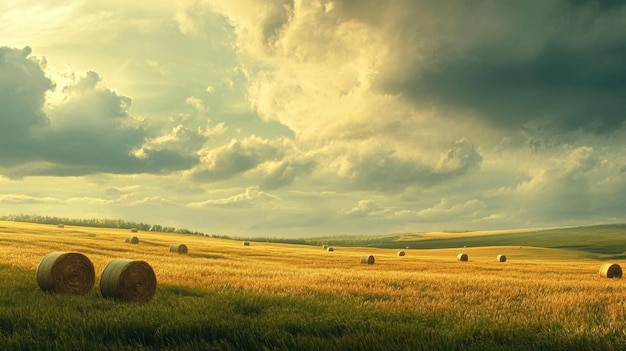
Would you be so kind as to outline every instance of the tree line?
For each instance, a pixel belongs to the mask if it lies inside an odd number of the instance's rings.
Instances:
[[[136,228],[143,231],[165,232],[185,234],[196,235],[207,235],[201,232],[193,231],[182,228],[177,228],[170,226],[165,226],[158,224],[149,224],[141,222],[136,222],[113,218],[100,218],[82,219],[62,217],[22,214],[14,214],[10,215],[0,216],[0,220],[8,221],[44,224],[64,224],[76,226],[94,227],[101,228],[116,228],[127,229]]]

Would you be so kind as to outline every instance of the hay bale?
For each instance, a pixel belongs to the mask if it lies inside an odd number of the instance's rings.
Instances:
[[[361,264],[370,264],[370,265],[375,263],[375,259],[373,255],[363,255],[365,256],[361,256],[360,261]]]
[[[68,295],[84,295],[91,291],[95,282],[95,270],[91,261],[84,255],[80,253],[68,252],[52,252],[45,256],[40,263],[36,273],[38,285],[43,291]]]
[[[334,248],[330,247],[328,247],[327,250],[327,252],[334,252]]]
[[[458,262],[459,261],[465,262],[468,261],[468,255],[464,253],[461,253],[457,255]]]
[[[323,245],[323,249],[325,250],[328,249],[328,245]]]
[[[500,262],[506,262],[507,259],[505,255],[499,254],[501,255],[497,255],[497,260]]]
[[[134,244],[138,244],[139,242],[139,241],[138,237],[134,236],[130,237],[126,237],[125,242],[127,243]]]
[[[57,227],[60,228],[64,228],[64,224],[58,224]]]
[[[139,260],[123,259],[115,259],[107,264],[102,273],[100,280],[100,290],[103,297],[114,299],[124,302],[146,302],[152,299],[155,293],[157,283],[155,274],[152,268],[147,262]]]
[[[175,252],[181,254],[186,254],[188,253],[188,249],[186,245],[184,244],[174,244],[170,246],[169,251],[171,252]]]
[[[131,232],[136,233],[138,232],[138,229],[136,228],[131,228]]]
[[[622,278],[622,270],[620,265],[616,264],[608,263],[604,263],[606,264],[602,264],[598,272],[601,277],[606,278]]]
[[[243,241],[242,244],[244,246],[249,246],[250,244],[250,242],[248,241]]]
[[[397,256],[405,256],[405,252],[403,251],[398,251],[397,254]]]

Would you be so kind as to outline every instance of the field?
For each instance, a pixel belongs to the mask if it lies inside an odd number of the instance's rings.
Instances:
[[[47,349],[135,350],[475,350],[626,350],[626,292],[623,279],[601,279],[597,273],[599,266],[609,258],[623,267],[623,235],[615,235],[612,247],[604,238],[599,245],[593,233],[586,233],[591,249],[581,249],[586,242],[579,237],[575,248],[554,248],[548,235],[543,237],[543,247],[523,245],[489,246],[489,235],[480,235],[482,246],[429,249],[404,249],[406,256],[398,257],[398,249],[334,246],[335,252],[327,252],[318,246],[255,242],[243,247],[241,241],[175,234],[141,232],[134,234],[126,230],[0,222],[0,349],[23,350]],[[35,273],[42,258],[52,251],[71,251],[83,253],[93,262],[96,272],[96,285],[90,294],[79,297],[42,293],[37,284]],[[105,265],[115,258],[141,259],[149,263],[157,274],[158,286],[154,300],[144,304],[127,304],[101,298],[97,281]],[[169,244],[186,243],[190,253],[183,255],[168,252]],[[375,255],[375,265],[359,264],[359,257],[364,254]],[[130,234],[139,236],[140,243],[134,246],[123,241]],[[456,255],[461,252],[469,254],[469,262],[457,262]],[[412,248],[417,241],[405,237],[403,243]],[[507,255],[507,262],[496,262],[497,254]],[[603,253],[594,248],[601,246],[611,249]]]

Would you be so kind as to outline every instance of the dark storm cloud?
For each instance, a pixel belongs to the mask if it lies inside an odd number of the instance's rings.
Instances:
[[[463,2],[413,1],[379,2],[338,1],[337,9],[346,18],[361,21],[381,30],[388,41],[392,53],[386,68],[377,78],[377,87],[383,91],[404,96],[417,107],[434,106],[462,111],[458,115],[474,114],[488,124],[515,129],[530,125],[542,125],[551,129],[575,130],[580,129],[601,133],[620,128],[626,119],[626,40],[626,3],[621,1],[542,0],[532,1],[474,1],[470,7]]]
[[[44,74],[38,62],[27,58],[31,51],[30,47],[26,47],[22,50],[0,47],[0,159],[9,164],[15,163],[29,154],[28,141],[33,130],[38,127],[45,127],[48,123],[48,119],[43,110],[45,93],[53,88],[53,84]]]
[[[171,171],[190,168],[197,163],[197,156],[167,149],[153,150],[145,149],[140,158],[134,154],[151,135],[129,114],[131,99],[99,85],[101,80],[96,72],[89,72],[62,90],[66,95],[66,101],[50,110],[48,114],[44,111],[45,94],[55,86],[45,75],[38,60],[28,58],[30,48],[20,50],[1,47],[0,52],[0,154],[0,165],[7,176],[48,175],[67,176],[97,173],[117,173],[122,174]]]

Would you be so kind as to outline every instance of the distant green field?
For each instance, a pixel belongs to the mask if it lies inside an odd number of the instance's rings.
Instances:
[[[548,248],[556,248],[582,251],[593,254],[598,258],[609,259],[626,259],[626,224],[607,225],[567,228],[551,229],[512,233],[504,231],[500,234],[496,233],[488,235],[480,234],[473,236],[471,232],[459,233],[456,239],[453,234],[448,234],[445,238],[437,239],[421,239],[419,234],[414,234],[415,240],[406,240],[407,234],[395,234],[382,236],[358,238],[341,237],[310,240],[310,242],[326,242],[331,245],[344,246],[357,246],[387,248],[433,249],[494,246],[528,246]]]

